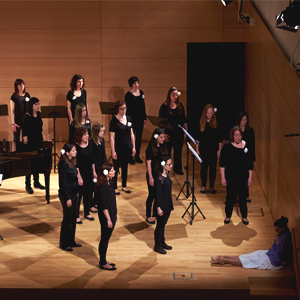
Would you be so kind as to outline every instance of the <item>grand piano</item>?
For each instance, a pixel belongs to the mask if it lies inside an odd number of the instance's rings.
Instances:
[[[45,178],[46,195],[45,195],[47,203],[50,204],[50,195],[49,191],[50,187],[50,175],[52,167],[52,149],[53,145],[52,142],[45,141],[40,144],[37,151],[30,148],[31,147],[20,142],[9,142],[4,140],[3,142],[0,142],[0,174],[3,174],[3,180],[7,179],[21,176],[30,175],[37,171],[39,173],[44,174]]]

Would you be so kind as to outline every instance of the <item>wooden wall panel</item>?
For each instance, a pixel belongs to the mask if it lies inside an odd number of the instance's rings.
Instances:
[[[83,52],[86,58],[100,58],[100,29],[77,29],[76,32],[79,38],[74,39],[74,29],[0,29],[1,42],[0,47],[0,58],[13,59],[28,59],[53,58],[57,59],[61,58],[76,59],[81,60]],[[20,46],[22,47],[16,45],[16,37]]]
[[[247,27],[246,60],[246,109],[249,113],[251,124],[256,133],[257,151],[257,160],[256,167],[257,173],[273,215],[276,220],[282,215],[288,216],[294,238],[295,270],[299,284],[300,234],[299,222],[300,218],[300,187],[299,183],[300,173],[300,141],[299,137],[285,138],[284,134],[295,133],[300,133],[300,119],[299,115],[300,109],[298,89],[299,89],[299,79],[295,73],[290,67],[288,61],[255,11],[251,6],[250,12],[254,19],[256,25],[252,27]]]
[[[133,35],[135,35],[135,29],[142,28],[210,28],[223,28],[223,6],[217,1],[122,1],[101,1],[101,24],[102,28],[129,28],[133,29]]]
[[[69,28],[74,30],[74,38],[78,37],[76,31],[83,28],[100,28],[100,1],[1,1],[0,20],[0,28],[5,28],[9,29],[13,28],[17,29],[32,28],[36,29],[39,28],[45,29],[46,28]]]

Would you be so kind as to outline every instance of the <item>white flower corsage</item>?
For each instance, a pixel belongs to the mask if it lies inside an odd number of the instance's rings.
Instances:
[[[96,183],[97,183],[97,178],[93,178],[93,182]]]
[[[161,164],[161,166],[165,166],[166,162],[164,161],[162,161]]]
[[[131,127],[133,125],[131,124],[133,123],[129,122],[127,123],[128,127]]]
[[[244,152],[247,153],[248,151],[247,147],[246,149],[245,147]]]
[[[144,99],[145,97],[144,93],[141,97]]]
[[[217,112],[217,108],[214,108],[214,112]]]
[[[75,95],[71,98],[74,100],[77,98]]]
[[[109,172],[107,171],[109,170],[105,169],[104,168],[103,173],[106,177],[107,176]]]
[[[29,97],[26,97],[25,100],[27,102],[30,100]]]
[[[65,154],[65,149],[61,149],[60,151],[62,155]]]
[[[103,125],[102,129],[105,130],[105,127]]]
[[[178,94],[178,97],[181,96],[181,92],[178,92],[177,96]]]
[[[89,124],[90,122],[91,121],[87,119],[86,122],[86,124]]]
[[[155,134],[154,137],[156,139],[160,136],[157,134]]]

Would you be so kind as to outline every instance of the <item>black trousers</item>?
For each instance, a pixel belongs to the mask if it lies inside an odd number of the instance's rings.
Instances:
[[[237,198],[238,195],[239,199],[239,205],[242,217],[243,218],[247,218],[247,212],[248,214],[246,198],[247,198],[248,183],[246,182],[237,182],[239,181],[233,182],[228,182],[227,180],[227,187],[226,185],[227,192],[225,210],[226,218],[231,218],[233,209],[233,206]]]
[[[203,155],[202,158],[203,158],[203,162],[201,164],[201,177],[202,187],[206,187],[207,181],[207,177],[208,167],[209,169],[209,174],[210,188],[214,188],[215,181],[216,177],[216,173],[217,157],[217,153],[212,153],[212,155]]]
[[[164,237],[165,229],[165,225],[166,225],[170,215],[170,213],[166,214],[165,213],[161,216],[156,215],[156,227],[154,232],[155,244],[156,247],[161,246],[165,241],[165,235]]]
[[[121,167],[122,187],[126,187],[127,183],[128,168],[128,164],[132,153],[132,150],[128,151],[122,152],[121,153],[117,153],[117,160],[114,160],[113,158],[113,164],[115,172],[116,170],[115,176],[113,179],[113,184],[115,189],[117,189],[117,183],[119,171],[120,166]]]
[[[141,147],[142,137],[144,126],[144,122],[139,122],[135,125],[133,125],[133,132],[135,135],[136,140],[135,141],[135,146],[136,152],[135,157],[138,158],[140,157],[140,151]]]
[[[170,139],[169,142],[166,143],[169,156],[171,157],[171,152],[173,147],[174,151],[174,166],[173,168],[174,172],[178,172],[178,173],[182,172],[182,150],[184,139],[184,135],[180,132],[175,132],[170,135]]]
[[[101,238],[98,249],[100,260],[99,264],[101,265],[105,265],[107,263],[106,258],[107,251],[108,247],[109,240],[111,236],[115,226],[115,223],[113,223],[113,227],[112,228],[108,228],[107,225],[107,220],[103,213],[101,212],[97,215],[99,215],[100,225],[101,223]]]
[[[147,175],[146,179],[147,179],[148,192],[148,196],[146,202],[146,217],[149,218],[152,216],[152,211],[153,203],[155,199],[155,187],[150,185],[149,182],[149,178]]]
[[[31,186],[31,175],[26,175],[25,178],[25,183],[26,187],[29,186]],[[35,173],[34,175],[33,173],[34,182],[39,182],[39,173]]]
[[[83,177],[83,185],[81,186],[79,186],[79,198],[76,211],[76,217],[79,218],[79,214],[81,201],[81,198],[83,198],[84,214],[85,217],[90,214],[90,208],[92,205],[91,197],[92,197],[93,178],[91,177]]]
[[[20,127],[16,127],[16,132],[13,132],[13,141],[15,142],[19,142],[20,140],[21,133],[21,129]]]
[[[76,209],[78,200],[78,196],[76,193],[76,195],[72,197],[72,206],[70,207],[67,206],[66,201],[59,197],[62,205],[63,211],[63,219],[61,224],[61,228],[60,237],[59,247],[63,249],[74,246],[76,244],[75,240],[76,222]]]

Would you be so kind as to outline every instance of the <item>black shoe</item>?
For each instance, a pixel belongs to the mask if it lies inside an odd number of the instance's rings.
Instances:
[[[180,175],[184,175],[184,172],[180,171],[174,171],[174,173]]]
[[[231,219],[228,220],[224,219],[224,224],[229,224],[231,220]]]
[[[148,218],[146,218],[146,222],[152,225],[155,224],[155,220],[151,221],[148,220]]]
[[[143,164],[143,162],[139,157],[135,159],[135,163],[136,162],[140,164]]]
[[[44,190],[45,188],[45,186],[41,185],[39,181],[35,181],[34,184],[34,188],[40,188],[38,189]]]
[[[72,252],[73,251],[72,247],[68,247],[64,248],[60,248],[65,251]]]
[[[129,162],[130,162],[131,165],[135,165],[135,161],[133,157],[131,157]]]
[[[96,209],[94,210],[90,210],[90,212],[94,213],[98,213],[98,210]]]
[[[109,263],[109,265],[112,265],[110,266],[115,267],[117,265],[113,263]]]
[[[94,221],[94,217],[83,217],[86,219],[90,221]]]
[[[76,224],[82,224],[82,223],[81,219],[80,221],[76,221]]]
[[[32,188],[30,187],[32,186],[26,186],[26,190],[29,194],[33,194],[34,192]]]
[[[249,223],[248,219],[246,222],[243,218],[242,220],[242,222],[244,225],[248,225]]]
[[[132,193],[131,192],[130,190],[124,190],[122,187],[122,191],[123,191],[128,194]]]
[[[172,246],[167,245],[166,243],[162,243],[162,248],[168,250],[172,250]]]
[[[100,269],[111,271],[116,270],[116,267],[112,266],[112,268],[105,268],[104,266],[100,265],[99,264]]]
[[[202,194],[206,194],[206,188],[204,191],[200,190],[201,195]]]
[[[216,194],[216,190],[213,188],[211,188],[210,191],[211,194]]]
[[[115,195],[120,195],[120,192],[115,192]]]
[[[82,247],[82,245],[77,243],[71,246],[74,248],[75,246],[75,248],[80,247]]]
[[[251,201],[251,199],[249,198],[245,200],[247,201],[245,202],[250,203]]]
[[[154,249],[155,252],[157,252],[161,254],[167,254],[167,253],[163,248],[162,246],[155,246]]]

